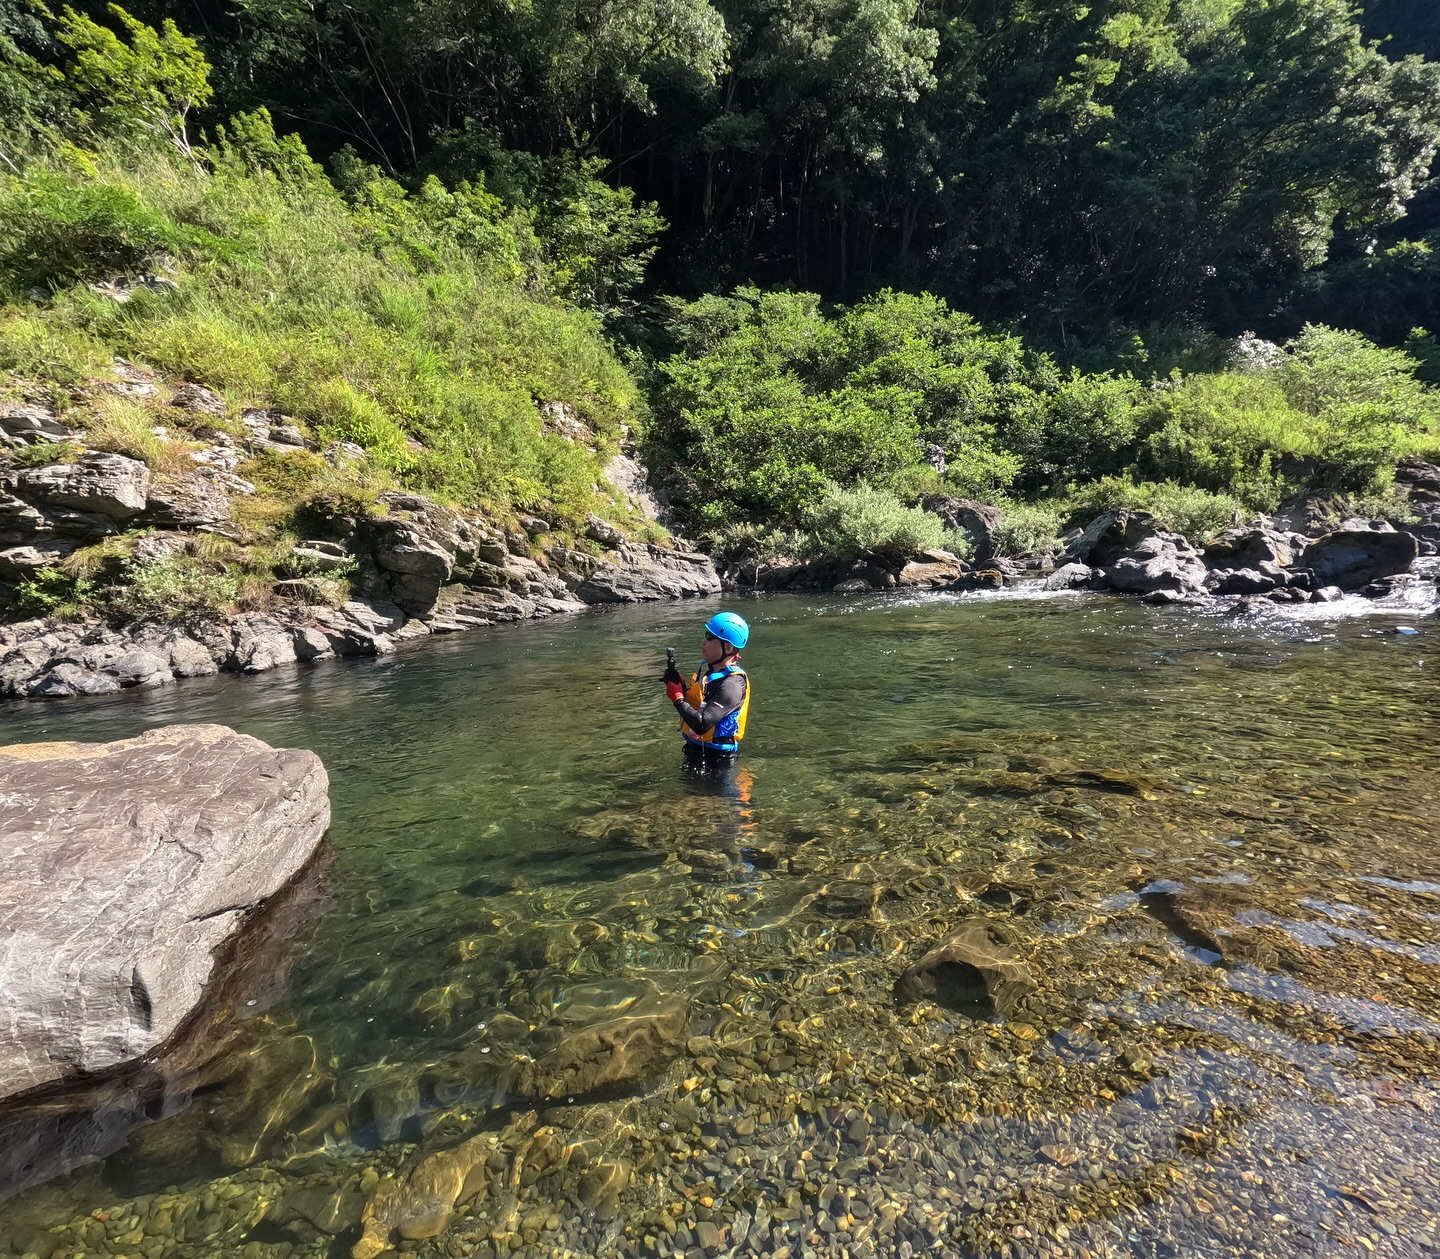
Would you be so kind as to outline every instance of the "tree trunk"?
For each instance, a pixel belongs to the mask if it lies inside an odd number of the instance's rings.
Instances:
[[[907,200],[902,207],[901,220],[901,237],[899,253],[899,258],[903,260],[908,257],[918,217],[918,211],[913,201]]]

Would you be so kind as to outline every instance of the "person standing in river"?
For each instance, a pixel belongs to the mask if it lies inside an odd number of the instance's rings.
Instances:
[[[720,765],[733,763],[746,732],[750,695],[748,675],[740,662],[740,651],[747,645],[750,631],[745,620],[733,612],[720,612],[706,622],[702,650],[702,665],[686,683],[671,660],[663,677],[666,692],[680,716],[687,761]]]

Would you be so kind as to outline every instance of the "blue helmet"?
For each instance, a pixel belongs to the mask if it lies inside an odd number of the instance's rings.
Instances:
[[[747,644],[750,632],[747,622],[737,614],[732,612],[720,612],[706,622],[704,629],[716,638],[725,641],[737,650],[743,649]]]

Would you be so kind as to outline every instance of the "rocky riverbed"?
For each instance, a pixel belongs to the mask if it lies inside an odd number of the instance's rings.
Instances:
[[[1435,751],[1425,641],[1296,620],[1258,633],[1251,619],[1067,598],[1046,603],[790,601],[759,624],[766,706],[746,780],[694,792],[655,771],[663,746],[618,742],[557,767],[546,747],[573,676],[603,677],[674,635],[672,622],[631,611],[608,616],[602,640],[558,623],[546,653],[515,657],[500,638],[423,657],[342,711],[327,702],[316,742],[358,798],[340,825],[342,902],[325,921],[295,1000],[257,1013],[191,1105],[142,1129],[121,1154],[15,1199],[0,1211],[0,1236],[15,1254],[244,1255],[900,1255],[1419,1255],[1436,1248],[1440,1165],[1436,803],[1422,771]],[[502,756],[472,730],[460,676],[491,669],[508,698],[485,714],[508,732]],[[605,693],[616,730],[654,709],[620,680]],[[263,716],[265,686],[206,692]],[[839,660],[843,642],[852,671],[813,689],[814,660]]]

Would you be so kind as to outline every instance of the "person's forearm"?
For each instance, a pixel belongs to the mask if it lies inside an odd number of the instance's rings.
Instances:
[[[739,702],[727,702],[721,698],[706,703],[698,710],[682,700],[676,702],[676,708],[687,725],[695,732],[701,734],[707,733],[721,721],[739,708]]]
[[[707,725],[704,710],[698,710],[682,699],[675,701],[676,709],[684,723],[692,730],[697,733],[702,734],[713,728],[719,718],[713,718]],[[704,708],[710,708],[714,705],[705,705]]]
[[[744,678],[732,675],[717,688],[714,696],[697,709],[682,699],[675,702],[676,709],[687,726],[697,734],[705,734],[712,730],[718,723],[739,709],[746,693]]]

